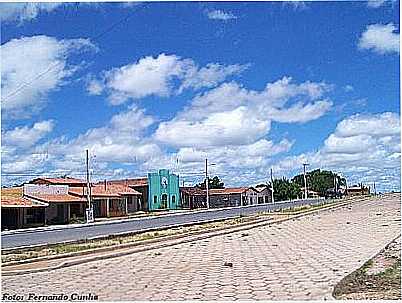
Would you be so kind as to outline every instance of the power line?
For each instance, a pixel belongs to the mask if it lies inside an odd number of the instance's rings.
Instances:
[[[44,71],[35,76],[34,78],[22,84],[4,98],[2,99],[2,103],[6,102],[9,98],[14,96],[16,95],[21,91],[32,84],[37,80],[41,78],[48,73],[58,66],[64,63],[63,61],[59,61],[51,65]],[[117,22],[113,24],[105,30],[97,35],[89,39],[95,41],[96,41],[111,31],[116,27],[121,24],[125,22],[131,17],[134,12],[138,12],[138,10],[143,8],[148,5],[145,3],[143,4],[138,6],[138,9],[131,11],[123,18]]]

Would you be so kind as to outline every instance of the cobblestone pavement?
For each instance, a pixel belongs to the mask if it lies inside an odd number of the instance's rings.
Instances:
[[[246,232],[240,232],[130,255],[101,261],[92,262],[49,272],[6,277],[2,278],[2,293],[48,295],[58,293],[70,294],[74,293],[85,294],[91,293],[98,295],[100,300],[223,300],[250,299],[254,300],[319,299],[330,299],[333,287],[341,278],[359,267],[377,253],[388,243],[400,234],[400,195],[395,195],[373,201],[359,202],[351,206],[330,210],[269,226],[254,228]]]

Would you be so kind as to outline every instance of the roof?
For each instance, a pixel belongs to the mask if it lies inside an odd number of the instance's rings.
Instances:
[[[267,190],[271,189],[267,186],[256,186],[258,187],[253,187],[257,192],[261,192],[267,189]]]
[[[348,187],[347,190],[357,191],[368,190],[368,189],[367,187],[355,186],[350,186],[352,187]]]
[[[111,184],[107,181],[106,188],[104,182],[102,185],[101,183],[93,184],[91,188],[91,195],[94,197],[120,197],[124,195],[142,195],[141,193],[127,186],[118,184]],[[70,188],[69,193],[73,195],[86,196],[87,192],[86,187],[80,187],[78,188]]]
[[[197,187],[180,187],[180,191],[190,195],[200,195],[204,196],[206,195],[206,191],[201,189]]]
[[[85,198],[79,197],[73,195],[67,194],[33,194],[29,195],[26,195],[27,198],[30,198],[49,203],[75,203],[73,202],[82,203],[86,203],[87,201]]]
[[[53,184],[68,185],[82,185],[86,184],[86,181],[84,180],[78,179],[76,178],[67,177],[63,178],[37,178],[29,182],[30,183],[39,183],[41,182]]]
[[[140,186],[147,186],[148,184],[148,180],[147,176],[142,178],[123,179],[116,180],[112,180],[106,182],[109,184],[114,185],[121,185],[133,187]],[[98,183],[96,184],[102,184],[105,182],[103,181]]]
[[[250,188],[248,187],[237,187],[235,188],[214,189],[210,189],[209,191],[209,195],[213,195],[230,194],[240,194],[245,192]]]
[[[48,206],[48,204],[43,202],[35,201],[26,197],[23,197],[23,188],[21,187],[15,187],[11,188],[2,188],[1,191],[1,207],[17,207],[21,208],[28,207],[44,207]]]

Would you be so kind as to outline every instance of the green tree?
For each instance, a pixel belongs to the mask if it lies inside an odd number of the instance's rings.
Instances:
[[[281,201],[297,199],[301,194],[301,190],[300,186],[296,183],[291,181],[284,177],[281,179],[275,179],[273,180],[274,190],[274,197],[275,201]],[[268,183],[269,188],[271,188],[271,182]]]
[[[342,177],[331,171],[317,169],[306,173],[307,185],[308,189],[318,192],[320,196],[325,196],[328,189],[334,189],[336,181],[337,187],[346,185],[346,180]],[[304,187],[304,178],[302,173],[292,178],[292,181],[297,184],[301,187]]]
[[[218,176],[215,176],[211,179],[209,179],[209,184],[208,182],[209,188],[210,189],[220,189],[224,188],[224,183],[220,180]],[[205,179],[204,182],[198,184],[197,187],[201,188],[202,189],[206,189],[205,183]]]

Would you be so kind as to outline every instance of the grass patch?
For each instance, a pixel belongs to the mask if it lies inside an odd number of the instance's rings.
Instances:
[[[334,288],[333,295],[336,299],[353,299],[357,300],[364,299],[377,299],[386,300],[401,299],[401,261],[399,257],[394,263],[381,272],[376,274],[367,274],[367,270],[373,266],[373,261],[371,260],[367,262],[359,269],[342,279]]]

